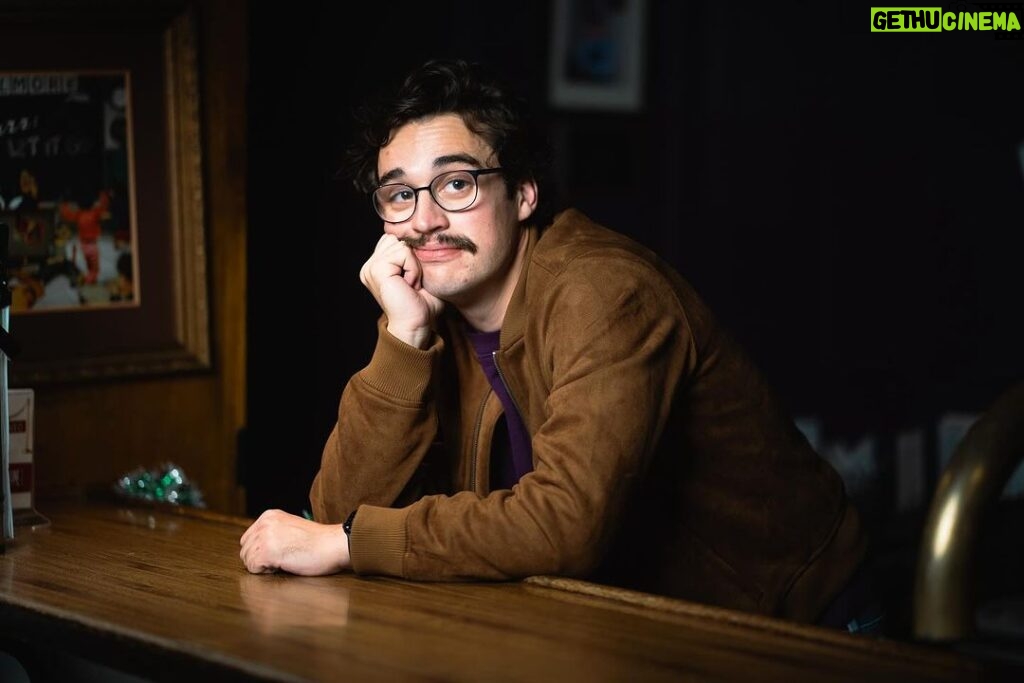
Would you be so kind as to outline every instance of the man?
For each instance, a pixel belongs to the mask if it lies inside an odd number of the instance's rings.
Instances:
[[[646,591],[804,621],[833,621],[837,595],[847,617],[848,587],[863,558],[866,538],[837,474],[813,452],[751,362],[722,329],[689,285],[649,250],[569,209],[550,220],[542,186],[546,149],[517,101],[473,66],[457,61],[432,61],[413,72],[392,98],[379,104],[352,156],[356,186],[369,193],[385,230],[359,276],[381,307],[377,347],[368,365],[348,382],[311,491],[315,522],[279,511],[266,511],[241,537],[241,558],[249,571],[321,574],[344,570],[425,580],[500,580],[543,574],[581,577]]]

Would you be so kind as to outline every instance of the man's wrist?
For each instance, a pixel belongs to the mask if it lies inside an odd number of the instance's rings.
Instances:
[[[391,325],[387,325],[387,330],[392,336],[408,345],[421,350],[424,350],[430,347],[432,339],[432,330],[430,327],[416,328],[410,330],[393,328]]]

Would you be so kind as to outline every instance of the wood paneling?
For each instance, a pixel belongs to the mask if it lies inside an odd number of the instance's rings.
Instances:
[[[206,209],[207,245],[213,364],[212,373],[103,382],[32,387],[36,390],[35,460],[37,476],[37,497],[43,499],[113,483],[118,475],[140,466],[152,467],[171,460],[179,465],[204,494],[211,508],[228,511],[244,510],[243,495],[235,483],[236,435],[245,418],[246,135],[245,124],[247,64],[246,3],[232,0],[209,0],[197,3],[200,44],[199,58]]]

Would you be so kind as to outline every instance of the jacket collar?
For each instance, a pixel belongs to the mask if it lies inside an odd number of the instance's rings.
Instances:
[[[500,349],[505,350],[522,338],[525,329],[527,289],[530,285],[530,276],[542,254],[538,250],[548,253],[582,238],[586,227],[593,224],[580,210],[569,208],[556,214],[551,224],[543,227],[531,224],[524,227],[528,234],[527,249],[519,279],[511,297],[501,328]]]
[[[540,237],[540,229],[534,225],[528,225],[523,228],[527,233],[527,248],[520,275],[506,310],[505,316],[502,323],[499,346],[501,350],[505,350],[523,336],[526,316],[526,291],[533,254]]]

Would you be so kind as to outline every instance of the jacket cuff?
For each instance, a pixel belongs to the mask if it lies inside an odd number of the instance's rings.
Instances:
[[[406,521],[407,509],[397,509],[366,505],[361,505],[358,510],[350,533],[350,558],[353,570],[358,574],[367,574],[397,576],[403,576],[403,561],[407,544]]]
[[[378,338],[375,350],[370,362],[359,374],[363,381],[378,391],[397,399],[415,403],[421,403],[432,376],[435,363],[439,362],[443,345],[441,338],[435,334],[432,344],[428,349],[422,350],[409,345],[395,337],[386,328],[386,320],[382,317],[378,322]]]

